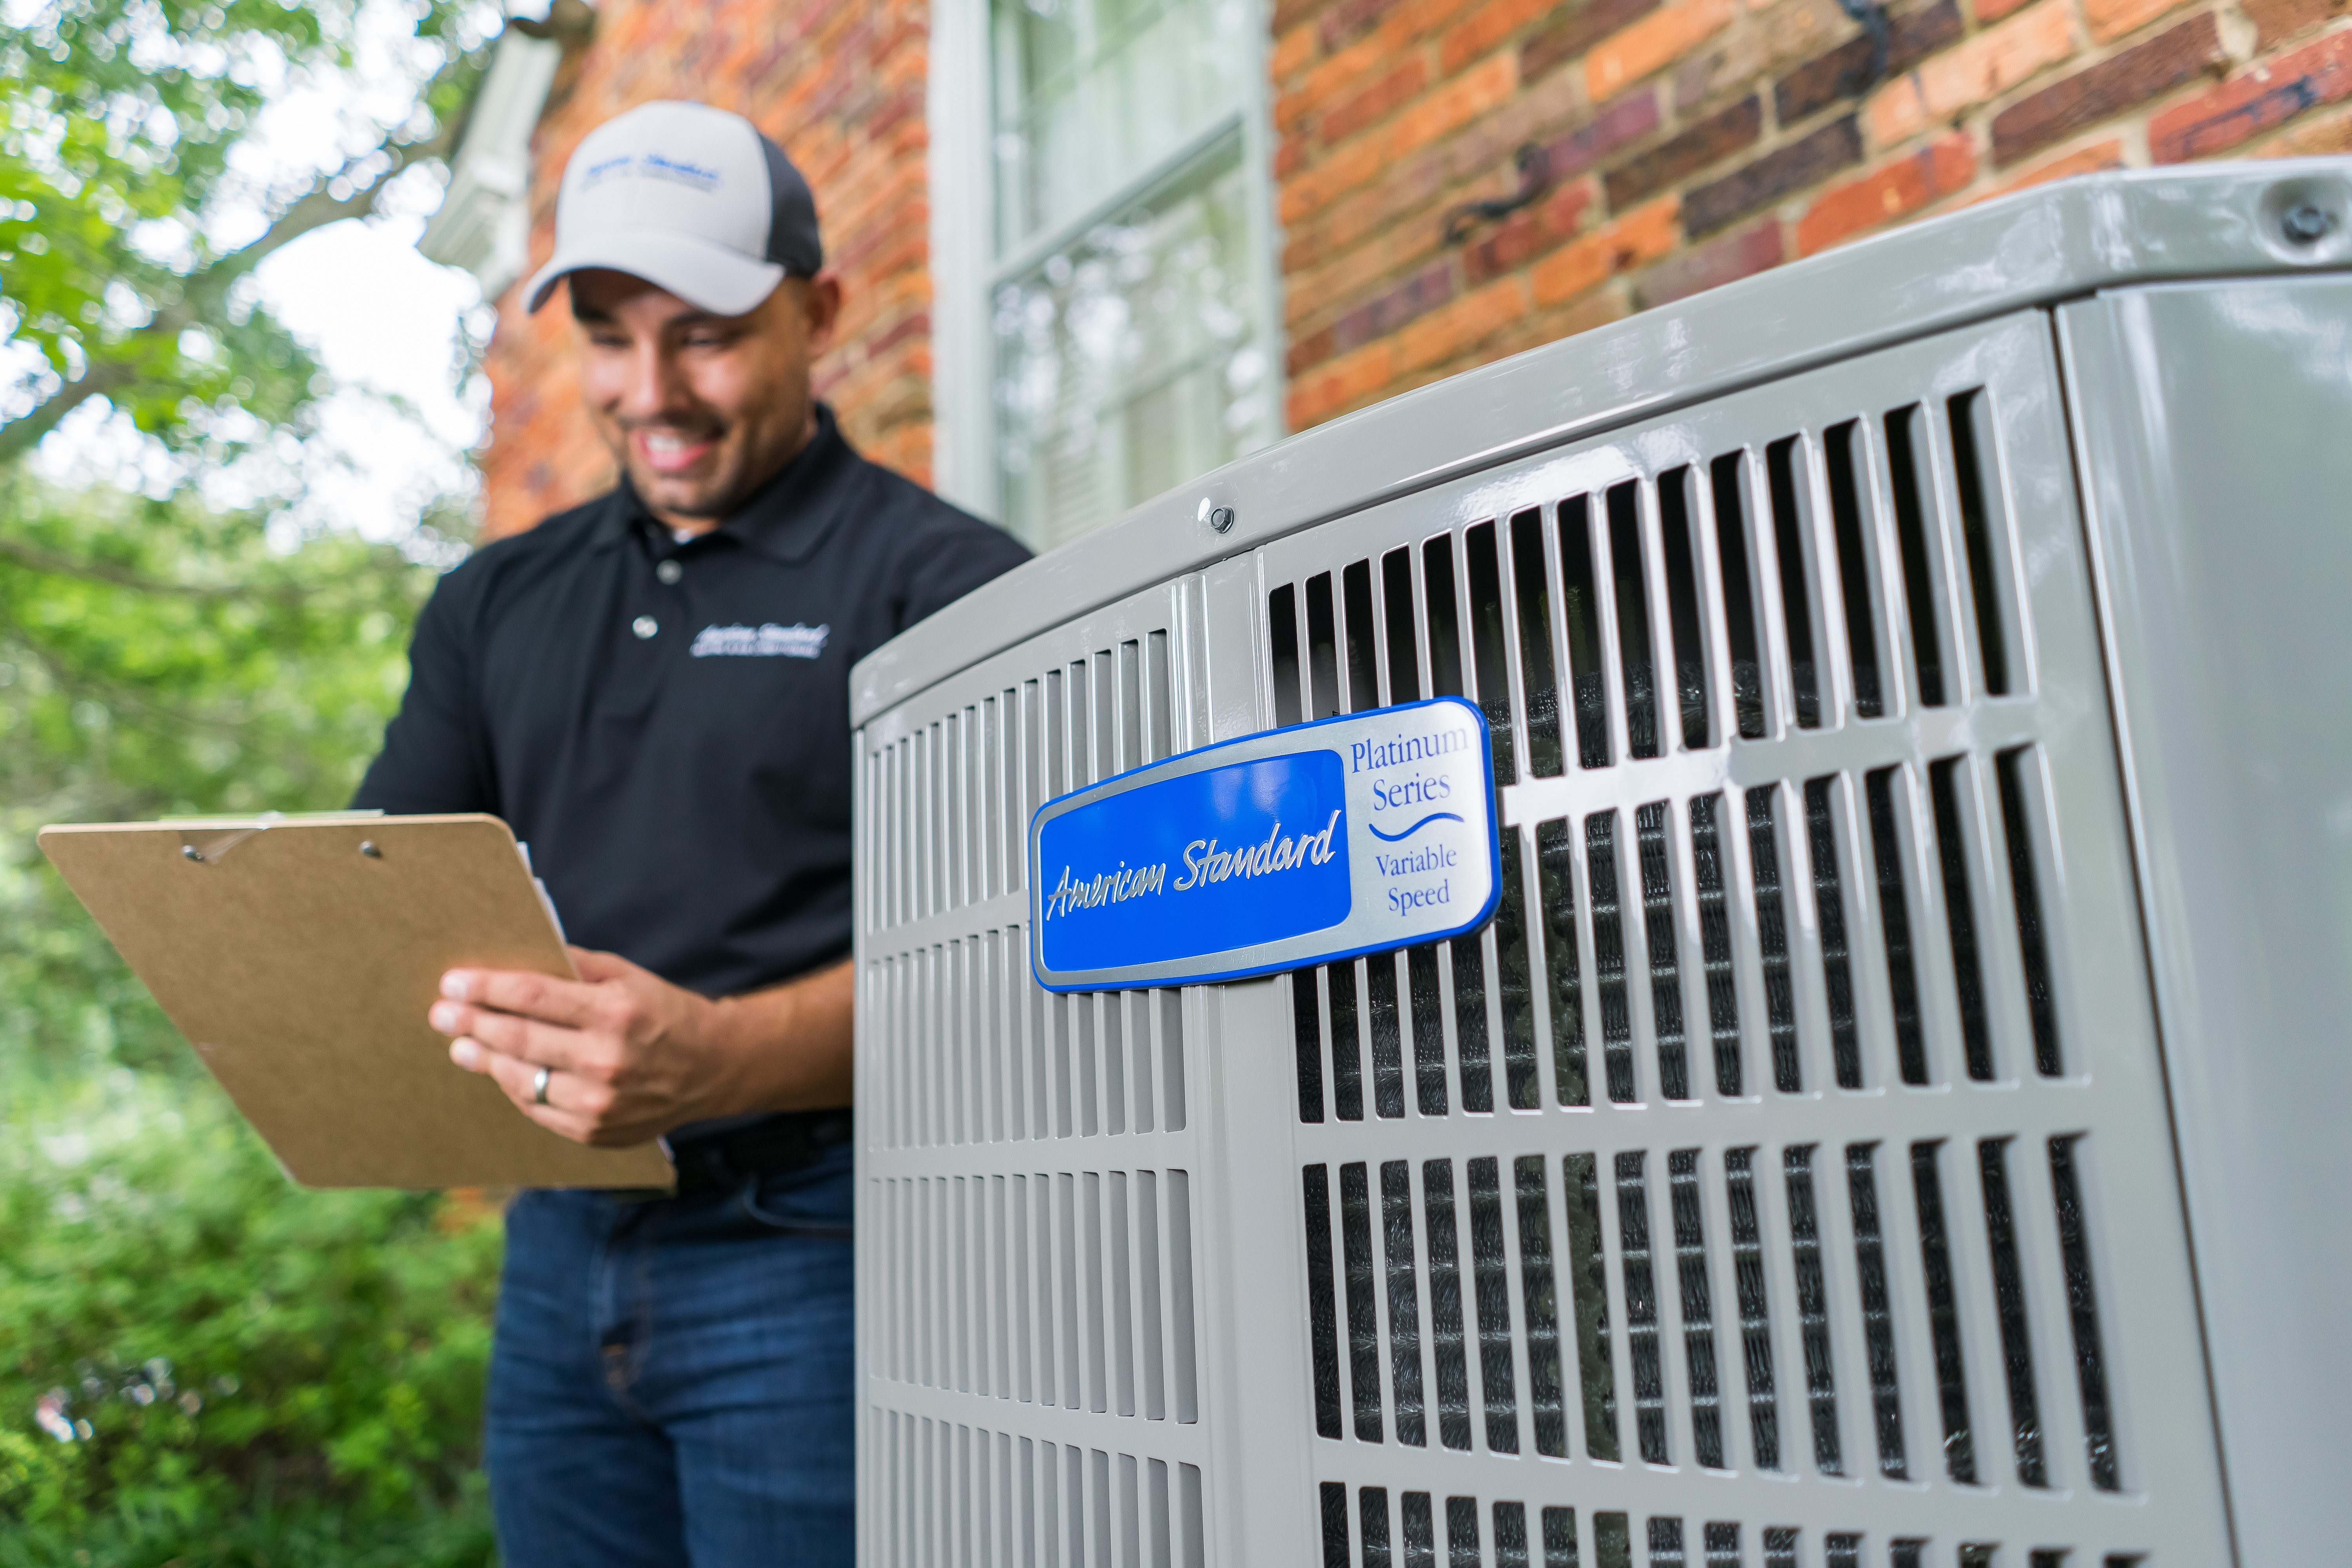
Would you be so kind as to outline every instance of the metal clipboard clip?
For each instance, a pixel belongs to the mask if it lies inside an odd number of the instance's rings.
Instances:
[[[322,817],[381,816],[381,811],[291,814],[273,810],[262,813],[250,819],[202,816],[160,819],[166,823],[180,822],[181,856],[193,864],[217,864],[249,838],[288,821],[313,820]]]

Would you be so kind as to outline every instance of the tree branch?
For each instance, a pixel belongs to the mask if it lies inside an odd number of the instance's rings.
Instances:
[[[560,42],[567,54],[583,47],[591,40],[596,26],[596,11],[583,0],[553,0],[545,19],[509,16],[505,26],[521,36],[539,40]]]
[[[93,396],[110,394],[135,379],[131,365],[109,360],[94,363],[81,375],[63,384],[59,390],[30,411],[0,427],[0,469],[9,467],[37,443],[79,405]]]
[[[57,692],[67,699],[96,700],[112,714],[135,714],[152,728],[173,728],[184,732],[215,732],[247,721],[251,715],[250,704],[223,703],[205,712],[161,702],[135,684],[88,671],[71,663],[18,623],[0,619],[0,633],[20,656],[34,658]]]
[[[230,289],[270,255],[305,235],[333,223],[372,215],[383,190],[400,174],[418,163],[449,155],[466,117],[455,114],[430,136],[405,142],[386,142],[330,174],[320,175],[253,241],[188,275],[177,297],[121,342],[126,344],[172,337],[205,321],[224,303]],[[0,471],[11,468],[83,401],[123,389],[138,379],[131,363],[93,356],[89,369],[25,415],[0,426]],[[340,198],[331,193],[333,182],[379,151],[390,154],[391,166],[363,188]],[[478,68],[472,55],[456,55],[419,89],[419,102],[426,100],[444,81]]]
[[[77,560],[0,535],[0,560],[11,562],[26,570],[45,574],[69,576],[143,593],[215,601],[250,598],[251,589],[234,586],[213,587],[166,581],[106,563]]]
[[[342,169],[320,177],[313,186],[287,208],[258,238],[192,276],[183,300],[200,297],[207,303],[226,294],[227,288],[274,252],[311,231],[343,219],[369,216],[384,189],[400,174],[419,162],[446,156],[451,149],[453,123],[427,139],[404,143],[388,143],[379,149],[391,154],[391,167],[363,189],[356,189],[347,197],[335,197],[328,187],[372,153],[346,163]]]

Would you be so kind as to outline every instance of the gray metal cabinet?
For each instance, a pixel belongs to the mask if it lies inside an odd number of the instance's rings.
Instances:
[[[2352,1163],[2324,1122],[2352,1089],[2352,746],[2330,706],[2351,578],[2352,172],[2329,161],[2076,181],[1893,235],[1398,399],[1225,469],[979,592],[859,666],[860,1552],[882,1564],[2011,1565],[2312,1563],[2352,1532],[2328,1460],[2352,1363],[2327,1319],[2352,1282],[2334,1203]],[[1027,973],[1024,826],[1044,800],[1180,750],[1305,720],[1451,692],[1478,702],[1495,736],[1506,890],[1485,930],[1447,942],[1224,986],[1052,995]]]

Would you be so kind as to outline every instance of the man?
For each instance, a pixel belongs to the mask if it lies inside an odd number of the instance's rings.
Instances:
[[[394,812],[496,811],[527,845],[573,942],[580,983],[499,972],[452,972],[431,1015],[459,1068],[488,1075],[535,1121],[584,1143],[627,1144],[667,1134],[679,1173],[677,1195],[532,1191],[512,1205],[488,1394],[486,1461],[507,1565],[847,1563],[852,1548],[851,1016],[851,754],[846,675],[857,658],[1026,555],[1011,538],[856,455],[811,391],[810,362],[831,342],[842,288],[824,264],[812,195],[782,152],[737,115],[674,101],[642,106],[592,132],[569,161],[559,196],[554,258],[528,286],[530,310],[568,290],[588,412],[621,469],[612,492],[482,550],[443,579],[417,624],[409,690],[356,802]]]

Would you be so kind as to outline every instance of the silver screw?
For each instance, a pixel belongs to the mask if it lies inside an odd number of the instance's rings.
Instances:
[[[359,847],[359,851],[363,857],[379,859],[383,858],[381,849],[372,841],[362,841]]]
[[[1212,510],[1208,516],[1208,521],[1213,530],[1222,534],[1231,531],[1236,521],[1236,514],[1231,507],[1218,507]]]
[[[2305,201],[2290,207],[2282,217],[2282,227],[2288,240],[2300,245],[2315,244],[2326,237],[2334,227],[2334,216],[2316,203]]]
[[[203,862],[205,858],[204,855],[194,847],[191,845],[183,845],[182,853],[184,858],[192,862]]]

